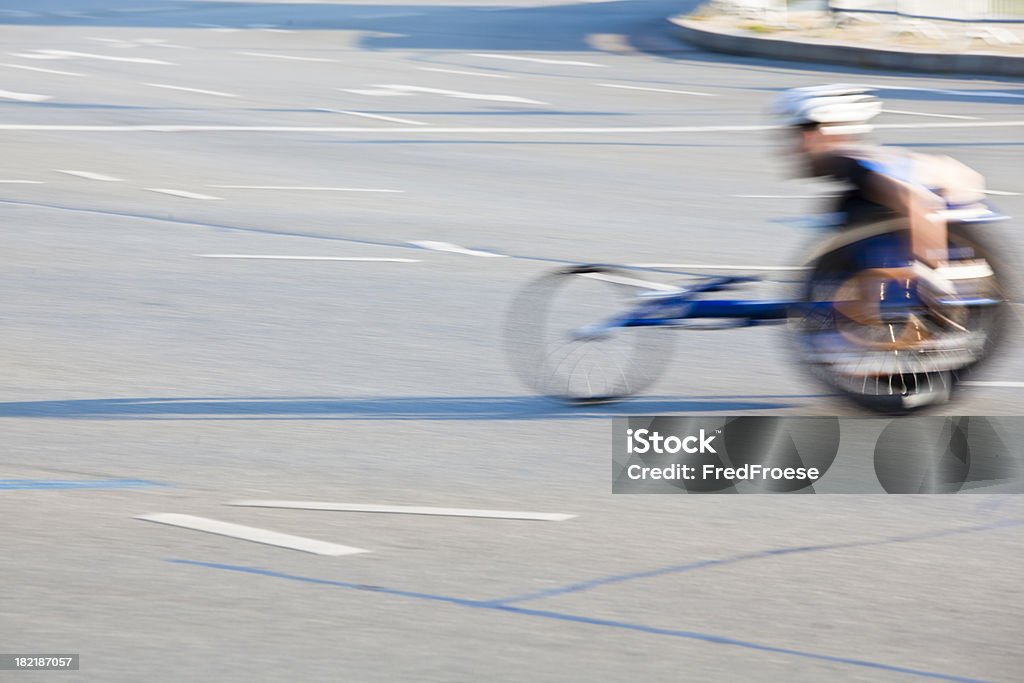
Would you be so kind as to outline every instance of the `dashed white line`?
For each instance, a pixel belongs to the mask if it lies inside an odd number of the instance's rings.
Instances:
[[[965,386],[1003,388],[1024,388],[1024,382],[1012,381],[964,381],[959,384]]]
[[[219,200],[222,198],[213,196],[181,190],[162,188],[145,188],[146,190],[159,193],[185,198],[203,200]]]
[[[313,510],[372,513],[426,515],[540,521],[563,521],[574,518],[576,515],[560,513],[542,513],[538,512],[451,508],[395,505],[373,505],[338,503],[269,500],[243,500],[227,503],[233,506]]]
[[[480,100],[543,105],[548,103],[516,96],[493,94],[484,94],[409,85],[378,85],[373,87],[405,93],[414,93],[435,94],[460,99]]]
[[[237,97],[237,95],[223,92],[201,89],[163,84],[151,83],[144,83],[142,84],[151,87],[181,91],[231,98]]]
[[[1002,191],[994,190],[987,189],[982,192],[987,195],[998,196],[1020,196],[1023,194],[1019,192]]]
[[[501,258],[506,257],[506,255],[480,250],[471,249],[459,246],[451,243],[435,241],[411,241],[410,244],[425,249],[436,251],[460,254],[481,257],[487,257],[492,258],[496,257]]]
[[[31,59],[71,59],[75,58],[92,59],[107,61],[165,65],[175,65],[174,63],[160,60],[145,58],[117,57],[106,55],[100,55],[63,50],[45,49],[40,49],[30,53],[8,53],[12,56]]]
[[[286,60],[310,62],[316,62],[337,63],[337,60],[325,58],[308,57],[270,53],[252,52],[240,51],[234,54],[249,56],[280,59]]]
[[[444,73],[484,77],[492,78],[509,79],[514,77],[509,75],[467,71],[448,69],[425,67],[417,67],[418,70],[430,72]]]
[[[73,170],[63,170],[57,169],[56,172],[86,179],[109,182],[124,182],[123,179],[105,174],[87,171]]]
[[[392,257],[346,257],[324,256],[306,256],[272,255],[230,254],[197,254],[196,257],[215,259],[267,260],[323,261],[364,262],[420,263],[421,259],[415,259]]]
[[[559,60],[520,56],[488,53],[472,53],[468,56],[483,58],[512,60],[546,64],[592,67],[599,67],[603,68],[608,65],[581,61]]]
[[[36,72],[70,76],[80,77],[84,74],[78,73],[30,66],[11,64],[3,64],[4,67],[26,70]]]
[[[325,108],[320,108],[317,110],[332,113],[336,113],[391,122],[409,125],[429,125],[424,122],[401,118],[369,113]]]
[[[137,516],[136,519],[205,532],[238,539],[326,556],[339,556],[369,552],[368,550],[263,529],[184,514],[166,513],[153,513]]]
[[[679,94],[704,97],[716,97],[716,94],[682,90],[634,86],[615,84],[599,83],[598,86],[603,87],[632,90],[654,92],[660,93]]]
[[[403,190],[376,188],[361,188],[339,187],[317,186],[280,186],[258,185],[210,185],[209,187],[228,189],[251,190],[319,191],[350,192],[393,193],[401,193],[406,192]]]
[[[34,102],[40,102],[52,99],[52,96],[38,94],[14,92],[15,91],[0,90],[0,98],[19,101]]]
[[[0,184],[43,184],[43,181],[32,180],[12,179],[0,179]]]
[[[938,118],[958,119],[965,120],[980,120],[980,118],[978,117],[959,115],[940,114],[912,111],[888,109],[882,109],[884,113],[904,115],[908,115]]]
[[[367,89],[349,89],[339,88],[339,90],[353,94],[368,96],[387,97],[393,96],[397,97],[402,96],[408,96],[408,93],[391,90]]]

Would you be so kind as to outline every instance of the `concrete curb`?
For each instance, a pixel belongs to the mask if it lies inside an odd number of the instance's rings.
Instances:
[[[845,65],[866,68],[952,74],[993,75],[999,76],[1024,77],[1024,57],[984,53],[966,53],[956,54],[925,52],[909,50],[868,48],[817,40],[792,40],[751,35],[740,32],[709,28],[705,22],[692,20],[680,16],[669,19],[678,37],[687,42],[708,50],[738,55],[797,61]]]

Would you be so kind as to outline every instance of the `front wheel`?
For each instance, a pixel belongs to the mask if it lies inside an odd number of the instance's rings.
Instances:
[[[670,361],[674,337],[671,330],[654,327],[624,327],[614,323],[637,302],[638,293],[664,288],[640,278],[633,272],[601,266],[577,266],[556,271],[541,277],[527,285],[514,300],[508,315],[505,332],[505,345],[512,366],[524,383],[539,394],[573,402],[608,402],[640,392],[656,381]]]

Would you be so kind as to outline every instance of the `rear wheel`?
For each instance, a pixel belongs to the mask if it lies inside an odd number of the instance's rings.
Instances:
[[[529,387],[540,394],[574,402],[604,402],[616,400],[642,391],[658,379],[670,361],[674,337],[671,330],[655,327],[622,327],[604,324],[628,311],[630,304],[635,304],[639,293],[659,289],[658,285],[646,281],[633,272],[599,266],[580,266],[561,270],[545,275],[526,286],[514,300],[508,315],[505,333],[505,343],[512,367]]]

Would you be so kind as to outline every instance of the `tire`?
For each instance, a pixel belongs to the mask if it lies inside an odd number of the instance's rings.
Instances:
[[[643,281],[635,273],[601,266],[579,266],[560,270],[543,276],[527,285],[512,302],[506,322],[504,341],[511,366],[530,389],[542,395],[574,403],[592,403],[613,401],[641,392],[658,379],[670,362],[674,336],[672,330],[656,327],[614,327],[599,335],[585,333],[586,327],[597,325],[624,313],[644,288]]]
[[[963,307],[907,309],[883,320],[880,314],[877,320],[851,319],[838,303],[824,311],[820,306],[810,314],[806,308],[792,321],[800,360],[820,380],[849,399],[875,413],[906,414],[949,402],[962,379],[993,355],[1002,337],[1008,308],[1001,275],[1003,269],[992,252],[965,227],[954,224],[949,227],[950,254],[958,260],[987,265],[992,273],[961,284],[998,303]],[[826,250],[813,262],[800,298],[808,304],[849,299],[851,283],[863,273],[876,273],[874,283],[884,280],[887,268],[866,269],[865,254],[878,247],[878,240],[887,240],[886,248],[906,249],[909,235],[905,228],[870,235],[863,240],[840,239],[835,249]],[[879,298],[892,300],[894,292],[879,287]],[[905,287],[915,286],[907,279]]]

